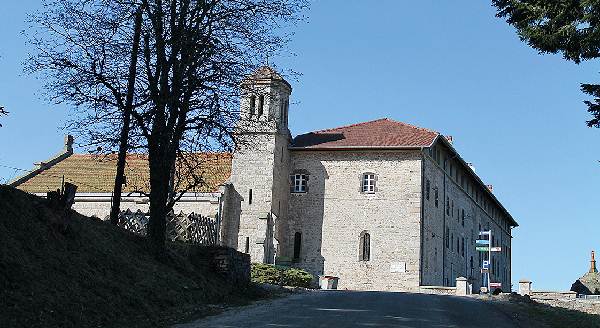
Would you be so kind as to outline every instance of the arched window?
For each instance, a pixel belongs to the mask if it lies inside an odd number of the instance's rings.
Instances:
[[[359,249],[359,260],[362,261],[369,261],[370,259],[370,235],[368,232],[364,231],[360,234]]]
[[[264,111],[264,95],[260,95],[259,97],[258,104],[258,110],[257,114],[259,117],[262,116],[262,115]]]
[[[256,108],[256,96],[252,95],[250,98],[250,110],[249,114],[251,118],[254,114],[255,116]]]
[[[298,261],[300,258],[301,248],[302,236],[301,232],[296,232],[294,236],[294,248],[293,259],[294,261]]]

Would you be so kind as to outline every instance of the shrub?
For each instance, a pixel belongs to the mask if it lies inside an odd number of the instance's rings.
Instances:
[[[311,288],[313,280],[313,275],[303,270],[292,268],[284,271],[283,276],[283,281],[284,285],[288,286],[308,288]]]
[[[253,263],[251,270],[251,282],[283,285],[293,287],[311,288],[314,277],[313,275],[303,270],[293,268],[289,268],[267,264]]]
[[[273,265],[256,263],[253,263],[251,269],[251,278],[252,282],[259,283],[276,284],[280,284],[282,277],[282,270]]]

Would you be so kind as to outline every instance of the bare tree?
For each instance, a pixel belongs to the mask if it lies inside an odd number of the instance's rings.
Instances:
[[[5,109],[4,107],[0,106],[0,116],[3,116],[8,114],[8,113]],[[1,127],[2,127],[1,123],[0,126]]]
[[[141,8],[138,8],[135,15],[134,32],[128,79],[127,92],[126,98],[123,110],[119,147],[114,187],[110,215],[110,222],[116,226],[118,223],[118,217],[120,210],[120,205],[123,185],[125,181],[124,173],[128,148],[128,143],[133,106],[137,68],[137,65],[142,24],[142,13]]]
[[[234,127],[239,115],[240,81],[263,61],[264,55],[281,50],[287,41],[286,26],[302,18],[299,13],[308,5],[305,0],[95,0],[55,0],[47,4],[44,11],[34,17],[33,22],[47,33],[31,38],[38,51],[31,57],[31,71],[45,73],[51,100],[74,103],[79,110],[74,119],[80,129],[85,122],[92,143],[114,148],[117,144],[123,122],[130,68],[135,33],[133,14],[136,8],[142,8],[140,56],[137,60],[131,112],[132,119],[127,145],[128,149],[143,150],[148,154],[150,177],[150,218],[148,234],[154,249],[159,253],[164,249],[167,213],[185,192],[205,183],[201,172],[193,169],[202,156],[188,156],[193,153],[231,151],[236,143]]]

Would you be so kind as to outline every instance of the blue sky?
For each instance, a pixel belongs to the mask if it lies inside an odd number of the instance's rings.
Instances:
[[[600,250],[600,192],[600,130],[585,127],[587,115],[578,83],[599,81],[596,61],[577,66],[554,55],[540,55],[520,41],[511,27],[496,17],[490,3],[485,1],[340,1],[313,1],[308,21],[299,25],[290,47],[291,55],[282,55],[271,60],[279,67],[295,70],[303,74],[293,84],[290,124],[294,134],[386,117],[426,127],[454,137],[455,146],[466,160],[475,164],[477,172],[485,183],[494,184],[494,192],[521,225],[514,231],[513,254],[513,283],[522,278],[533,279],[535,289],[568,289],[573,281],[587,271],[590,249]],[[7,1],[0,14],[0,101],[11,113],[0,130],[0,165],[31,169],[33,163],[47,158],[62,148],[63,126],[69,110],[45,102],[41,97],[40,81],[22,73],[22,62],[26,59],[27,47],[20,33],[25,27],[26,13],[39,7],[39,1],[24,0],[19,2]],[[14,176],[14,170],[0,166],[0,177],[6,179]]]

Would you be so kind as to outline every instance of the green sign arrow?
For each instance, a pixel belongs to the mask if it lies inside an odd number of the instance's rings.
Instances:
[[[476,247],[476,250],[482,252],[487,252],[489,251],[489,247]]]

